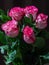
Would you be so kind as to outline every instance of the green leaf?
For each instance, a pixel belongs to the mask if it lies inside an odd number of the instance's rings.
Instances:
[[[3,44],[7,44],[6,36],[1,30],[0,32],[0,42]]]
[[[9,43],[16,42],[17,38],[15,38],[17,37],[13,38],[6,36],[7,39]]]
[[[30,23],[30,18],[26,17],[24,17],[25,21],[25,22]]]
[[[49,53],[48,53],[44,55],[39,56],[42,57],[45,59],[49,59]]]
[[[1,53],[4,54],[4,51],[8,49],[8,45],[3,45],[5,46],[0,46]]]
[[[41,49],[45,46],[45,42],[44,38],[40,37],[37,37],[35,42],[34,45],[36,47],[40,49]]]
[[[44,64],[47,63],[49,63],[49,51],[48,53],[44,55],[40,55],[40,57],[41,57]]]
[[[3,23],[7,21],[12,19],[10,17],[6,15],[4,11],[0,9],[0,20],[4,22],[1,23]]]
[[[32,25],[32,21],[33,21],[32,15],[29,16],[31,17],[28,17],[24,16],[24,20],[25,22],[23,23],[30,24]]]
[[[11,48],[13,49],[17,42],[12,42]]]
[[[41,37],[42,35],[45,39],[49,39],[49,32],[45,30],[44,29],[41,33]]]
[[[7,20],[11,20],[11,18],[10,17],[5,15],[6,14],[2,14],[1,16],[0,14],[0,19],[4,22],[2,23],[9,21]]]
[[[0,15],[5,14],[3,10],[1,8],[0,11]]]
[[[6,60],[5,63],[8,64],[12,62],[13,62],[16,57],[16,50],[13,51],[8,54],[8,56],[4,56]]]

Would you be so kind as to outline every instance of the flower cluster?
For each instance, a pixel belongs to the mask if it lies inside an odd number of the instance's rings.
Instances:
[[[0,12],[0,20],[3,22],[0,22],[0,42],[1,44],[0,45],[2,44],[4,45],[0,46],[0,51],[2,55],[3,54],[5,59],[6,60],[4,60],[6,65],[44,65],[45,61],[49,62],[49,61],[46,60],[49,60],[49,49],[47,45],[49,44],[46,45],[47,41],[48,38],[49,40],[49,33],[46,29],[48,22],[47,23],[48,16],[46,14],[42,13],[38,13],[38,11],[39,11],[37,7],[33,6],[27,6],[23,8],[19,7],[15,7],[10,9],[6,15],[1,9]],[[11,63],[13,64],[10,64]]]
[[[4,30],[7,36],[14,37],[18,36],[19,34],[19,32],[20,28],[18,24],[20,21],[20,19],[21,21],[24,16],[30,18],[30,13],[32,16],[32,21],[36,21],[34,23],[36,28],[41,29],[43,29],[47,27],[47,20],[48,16],[42,13],[41,13],[37,15],[38,11],[38,8],[34,6],[28,6],[24,8],[16,7],[12,8],[9,12],[8,14],[12,19],[12,20],[5,22],[7,23],[2,24],[1,28],[3,29],[1,30]],[[23,32],[23,38],[26,43],[30,44],[34,42],[36,38],[35,35],[33,27],[30,27],[29,25],[25,25],[27,26],[24,26],[23,30],[22,34]],[[22,20],[22,22],[23,22],[23,21]],[[32,24],[33,24],[33,23],[32,22]]]

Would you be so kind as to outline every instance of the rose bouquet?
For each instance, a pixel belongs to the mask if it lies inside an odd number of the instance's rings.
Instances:
[[[38,8],[34,6],[28,6],[24,8],[18,7],[11,8],[6,14],[3,10],[0,9],[0,45],[1,43],[0,47],[0,51],[4,58],[4,61],[6,65],[44,65],[44,64],[49,62],[49,49],[47,43],[48,38],[49,40],[49,33],[46,29],[48,21],[47,23],[47,20],[48,16],[42,13],[38,13]]]

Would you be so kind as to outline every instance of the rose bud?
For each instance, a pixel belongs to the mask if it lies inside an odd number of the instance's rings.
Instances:
[[[35,39],[35,36],[34,31],[31,27],[27,26],[23,29],[23,38],[26,43],[30,44],[34,43]]]
[[[10,37],[14,37],[18,36],[19,32],[19,29],[17,21],[13,20],[9,21],[4,24],[3,23],[1,27],[2,29],[3,31],[4,29],[5,34]]]
[[[36,17],[38,10],[35,6],[28,6],[24,9],[25,15],[26,17],[30,17],[30,13],[33,17],[33,22],[36,18]]]
[[[38,15],[36,21],[36,28],[41,29],[43,29],[47,27],[47,20],[48,16],[42,13]]]
[[[11,19],[14,19],[18,21],[21,20],[24,15],[24,9],[19,7],[15,7],[11,9],[9,13],[9,16],[13,18]]]

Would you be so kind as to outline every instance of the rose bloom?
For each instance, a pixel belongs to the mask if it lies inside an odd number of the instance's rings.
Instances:
[[[35,39],[35,36],[34,31],[31,27],[27,26],[23,29],[23,38],[26,43],[30,44],[34,43]]]
[[[14,19],[18,21],[21,20],[24,15],[24,11],[23,8],[17,7],[15,7],[11,9],[9,13],[9,16],[13,18],[11,19]]]
[[[48,16],[42,13],[41,13],[37,16],[36,23],[36,28],[41,29],[43,29],[47,27],[47,20]]]
[[[4,30],[6,35],[10,37],[14,37],[18,36],[19,32],[19,29],[17,21],[13,20],[9,21],[5,22],[7,23],[2,24],[1,28],[3,29],[1,30]]]
[[[33,17],[33,22],[36,18],[36,17],[38,10],[35,6],[28,6],[24,9],[25,15],[26,17],[30,17],[30,13]]]

